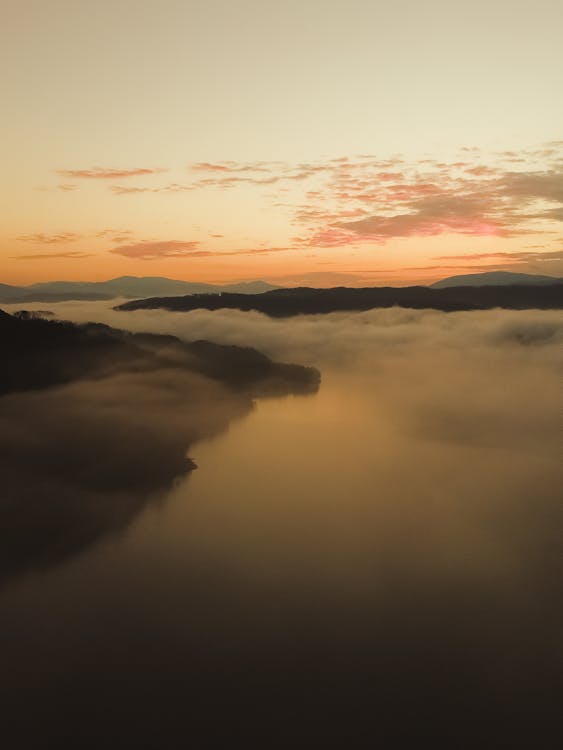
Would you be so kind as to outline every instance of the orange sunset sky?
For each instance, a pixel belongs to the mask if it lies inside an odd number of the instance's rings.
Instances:
[[[451,274],[500,269],[563,275],[563,56],[561,52],[563,5],[557,0],[382,2],[363,0],[242,1],[136,0],[4,0],[2,39],[2,225],[0,235],[0,282],[16,285],[57,279],[100,280],[121,275],[167,276],[184,280],[219,282],[259,278],[284,284],[339,285],[428,283]]]

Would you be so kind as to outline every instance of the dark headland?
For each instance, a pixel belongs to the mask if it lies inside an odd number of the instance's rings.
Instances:
[[[186,343],[174,337],[149,334],[131,334],[98,324],[77,325],[39,318],[33,312],[10,315],[0,310],[0,343],[2,354],[0,373],[0,471],[2,482],[0,497],[0,587],[11,577],[34,568],[45,568],[73,556],[101,538],[122,531],[148,503],[160,501],[176,479],[187,476],[196,465],[186,452],[199,440],[221,433],[232,421],[249,413],[256,397],[315,393],[321,377],[316,369],[274,362],[254,349],[214,344],[206,341]]]
[[[320,374],[315,368],[274,362],[254,348],[222,345],[206,341],[184,342],[175,337],[155,334],[129,333],[101,324],[77,324],[61,321],[47,320],[40,316],[24,311],[11,316],[0,309],[0,342],[5,361],[0,374],[0,395],[15,391],[33,390],[71,382],[85,378],[99,378],[119,372],[144,372],[171,369],[198,374],[216,380],[229,387],[251,389],[256,396],[276,390],[287,393],[308,392],[317,388],[320,381]]]

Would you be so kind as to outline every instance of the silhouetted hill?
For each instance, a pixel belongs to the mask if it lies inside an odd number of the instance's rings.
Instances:
[[[5,302],[17,301],[17,298],[24,294],[25,294],[25,287],[21,287],[4,284],[0,282],[0,301]]]
[[[85,282],[63,281],[43,282],[25,286],[13,286],[0,283],[0,302],[8,303],[49,302],[80,300],[92,301],[113,299],[120,297],[137,298],[160,295],[183,295],[201,293],[211,293],[228,292],[248,294],[261,293],[278,288],[261,280],[240,282],[223,286],[204,283],[175,280],[164,277],[144,277],[125,276],[101,282]]]
[[[432,284],[431,287],[436,289],[461,286],[494,286],[517,285],[542,285],[558,283],[563,283],[563,279],[549,276],[520,273],[515,273],[503,271],[494,271],[492,272],[458,275],[443,279]]]
[[[424,287],[396,288],[392,287],[315,289],[311,288],[279,289],[262,294],[250,296],[238,294],[202,295],[136,300],[119,305],[114,309],[125,311],[162,308],[172,311],[185,311],[204,308],[212,310],[228,308],[259,311],[273,317],[287,317],[300,314],[313,314],[340,311],[357,311],[396,306],[419,309],[429,308],[444,311],[479,310],[499,307],[513,309],[563,309],[563,283],[541,286],[517,286],[458,287],[443,289]]]
[[[114,329],[102,324],[78,324],[49,320],[24,313],[13,315],[0,311],[0,341],[3,363],[0,373],[0,393],[40,388],[73,381],[77,379],[101,377],[120,371],[147,371],[165,368],[175,368],[205,375],[233,387],[255,386],[260,382],[268,392],[278,389],[283,392],[311,390],[317,388],[320,378],[319,373],[312,368],[276,363],[254,349],[220,345],[205,341],[186,343],[174,337],[151,334],[134,334]]]
[[[127,333],[98,324],[79,325],[42,319],[33,314],[9,315],[0,310],[0,478],[0,586],[10,577],[36,567],[45,568],[78,553],[101,538],[122,531],[148,503],[161,501],[177,478],[186,478],[195,465],[187,452],[195,442],[219,434],[234,420],[251,412],[255,397],[315,393],[321,377],[316,369],[276,363],[254,349],[219,345],[204,341],[184,343],[172,336]]]
[[[276,289],[281,287],[259,280],[255,281],[247,281],[224,285],[217,288],[217,292],[229,292],[236,293],[257,294],[262,293]]]

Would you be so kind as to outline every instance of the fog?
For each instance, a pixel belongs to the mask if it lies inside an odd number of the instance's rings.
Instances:
[[[52,307],[58,317],[84,322],[94,320],[130,330],[173,334],[185,340],[207,339],[218,343],[253,346],[275,359],[319,367],[325,376],[342,377],[352,389],[360,382],[367,398],[377,397],[378,405],[392,422],[427,439],[468,442],[484,446],[492,444],[544,453],[557,448],[557,436],[560,430],[561,378],[563,371],[563,316],[560,312],[502,310],[448,313],[392,308],[359,313],[300,316],[287,320],[272,319],[259,313],[230,310],[172,313],[160,310],[126,313],[113,311],[107,303],[61,303]]]
[[[376,359],[398,352],[413,356],[424,353],[431,357],[442,349],[466,351],[486,348],[488,355],[500,346],[521,354],[524,361],[530,358],[530,352],[516,345],[545,345],[556,350],[563,337],[563,316],[562,312],[533,310],[519,311],[499,310],[444,313],[432,310],[417,310],[398,307],[359,312],[296,316],[290,319],[274,319],[255,311],[245,312],[234,310],[199,310],[175,313],[162,310],[115,311],[112,306],[119,300],[111,302],[68,302],[53,304],[49,308],[58,318],[82,322],[97,321],[128,330],[172,334],[187,340],[206,339],[222,343],[256,347],[270,356],[313,365],[349,366],[363,363],[369,365]],[[5,311],[12,312],[21,309],[21,305],[3,305]],[[45,304],[37,303],[28,309],[41,309]]]
[[[84,725],[93,703],[108,712],[119,747],[130,741],[168,747],[162,737],[189,737],[204,747],[224,731],[228,738],[250,725],[260,747],[315,745],[330,736],[344,746],[363,747],[362,732],[371,731],[369,746],[412,747],[431,737],[435,747],[539,747],[551,750],[559,711],[561,606],[561,377],[563,373],[563,314],[541,311],[434,312],[397,309],[274,320],[257,313],[230,311],[175,313],[160,311],[115,312],[105,303],[61,303],[50,307],[59,318],[100,321],[131,330],[171,333],[184,339],[253,346],[277,360],[316,366],[323,372],[319,393],[304,398],[242,399],[205,378],[175,373],[131,374],[2,399],[2,452],[9,482],[28,487],[31,502],[61,496],[56,512],[66,519],[74,501],[78,522],[68,522],[68,539],[101,517],[104,529],[121,530],[137,515],[128,535],[111,550],[101,545],[72,559],[74,563],[12,585],[3,602],[13,621],[8,675],[26,701],[50,686],[52,669],[69,675],[56,689]],[[27,547],[31,567],[68,558],[42,540],[49,509]],[[74,645],[67,655],[52,651],[60,633],[87,632],[91,646]],[[15,631],[31,632],[31,612],[41,617],[51,635],[18,640]],[[99,747],[105,736],[103,722],[89,726],[79,745]],[[58,738],[52,698],[39,713],[44,728]],[[85,704],[72,694],[71,680],[88,681]],[[200,468],[186,475],[185,446]],[[77,594],[84,583],[95,582],[95,593]],[[41,677],[15,677],[22,666]],[[214,411],[201,410],[202,401],[218,404]],[[69,596],[78,596],[79,606],[69,609]]]

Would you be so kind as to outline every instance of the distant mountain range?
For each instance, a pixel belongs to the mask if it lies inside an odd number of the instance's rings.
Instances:
[[[125,276],[101,282],[88,282],[58,281],[37,283],[27,286],[14,286],[0,283],[0,303],[52,302],[74,300],[110,300],[118,297],[139,298],[164,295],[168,296],[228,292],[246,294],[256,294],[279,288],[274,285],[259,280],[236,283],[222,286],[195,282],[188,282],[160,277],[144,277]]]
[[[497,286],[520,285],[544,285],[548,284],[561,283],[563,279],[555,277],[502,271],[495,271],[491,272],[458,275],[446,278],[432,284],[431,287],[439,289],[442,288],[466,286]]]
[[[314,289],[305,287],[290,289],[278,289],[256,295],[248,295],[232,293],[194,295],[181,297],[155,298],[125,302],[114,309],[125,311],[162,308],[173,311],[187,311],[197,309],[215,310],[229,308],[245,311],[252,310],[262,312],[272,317],[288,317],[301,314],[315,314],[339,311],[359,311],[396,306],[418,309],[434,309],[443,311],[482,310],[495,308],[520,309],[563,309],[563,282],[540,285],[459,286],[440,289],[422,286],[414,287],[386,287]]]
[[[133,299],[180,297],[199,294],[232,294],[255,295],[285,288],[261,280],[249,281],[223,285],[216,285],[198,282],[189,282],[161,277],[146,277],[125,276],[104,281],[95,282],[57,281],[36,283],[28,286],[14,286],[0,283],[0,303],[21,303],[42,302],[111,300],[121,297]],[[510,286],[514,285],[539,286],[561,283],[561,278],[546,276],[496,271],[486,273],[461,275],[445,278],[431,285],[431,289],[442,289],[454,287]]]

